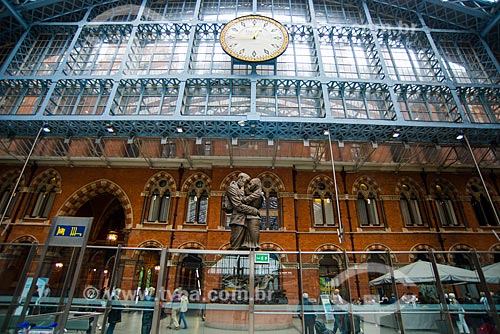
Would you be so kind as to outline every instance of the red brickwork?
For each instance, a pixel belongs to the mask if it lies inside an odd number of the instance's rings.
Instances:
[[[107,193],[115,197],[124,209],[125,225],[129,232],[127,245],[135,247],[147,240],[153,240],[167,247],[176,247],[194,240],[206,249],[219,249],[228,242],[229,231],[221,230],[221,194],[209,196],[208,226],[191,226],[184,224],[186,208],[185,192],[195,180],[201,179],[213,190],[223,191],[228,183],[241,171],[260,177],[268,176],[275,180],[278,187],[278,198],[281,193],[291,194],[281,198],[281,221],[283,228],[279,231],[262,231],[261,243],[271,242],[288,251],[300,249],[311,251],[326,243],[337,244],[342,250],[363,250],[373,244],[382,245],[393,251],[419,249],[419,244],[437,250],[448,250],[460,243],[479,250],[489,250],[496,241],[489,229],[479,227],[470,203],[470,184],[475,176],[468,174],[429,173],[426,178],[428,184],[424,185],[419,172],[412,173],[408,172],[400,173],[374,171],[359,173],[348,173],[344,180],[337,174],[342,222],[347,233],[345,243],[339,244],[335,228],[314,227],[312,223],[310,198],[313,184],[320,179],[333,188],[332,178],[328,173],[298,172],[295,182],[297,190],[293,192],[292,170],[283,168],[271,171],[259,169],[234,170],[223,168],[199,171],[184,170],[183,180],[179,180],[179,170],[155,171],[138,168],[95,168],[39,167],[29,184],[24,184],[24,188],[34,192],[42,177],[54,175],[57,179],[59,192],[56,197],[48,222],[56,215],[74,215],[79,208],[98,194]],[[170,219],[171,224],[158,229],[148,225],[141,228],[141,216],[144,204],[144,197],[156,180],[167,175],[172,182],[173,204],[175,211]],[[458,219],[469,226],[440,229],[446,236],[444,244],[439,244],[431,189],[428,196],[424,191],[437,182],[448,185],[457,199],[462,212],[457,212]],[[399,193],[402,183],[412,183],[423,196],[431,227],[403,227],[399,203]],[[383,206],[386,227],[369,227],[359,228],[356,211],[356,195],[360,183],[370,183],[381,198],[377,201]],[[43,243],[48,226],[21,216],[29,198],[22,191],[16,203],[16,221],[24,224],[13,224],[7,242],[27,235]],[[0,170],[0,178],[5,181],[15,175],[15,169],[3,166]],[[489,189],[498,203],[498,196],[495,191],[498,187],[489,180]],[[175,237],[171,240],[172,227],[175,223]]]
[[[52,219],[57,215],[74,215],[99,195],[106,194],[117,200],[124,213],[123,245],[130,247],[217,250],[221,252],[229,247],[230,232],[222,227],[221,197],[228,183],[243,171],[254,177],[269,178],[276,184],[281,205],[280,212],[281,228],[277,231],[262,231],[260,239],[262,249],[281,252],[305,251],[300,261],[295,254],[284,254],[280,259],[283,264],[280,286],[285,289],[290,300],[298,300],[298,265],[302,264],[302,291],[319,291],[319,258],[312,252],[371,251],[403,251],[408,253],[393,255],[392,263],[407,263],[416,260],[410,252],[432,250],[441,251],[500,250],[500,245],[491,231],[492,227],[480,227],[471,205],[471,185],[477,182],[477,176],[466,173],[429,173],[423,178],[421,172],[403,172],[363,171],[355,173],[337,174],[341,219],[346,232],[344,243],[339,242],[336,227],[313,227],[311,200],[315,185],[321,181],[334,190],[330,172],[297,171],[295,180],[292,168],[278,168],[271,171],[262,168],[183,170],[174,169],[158,171],[142,168],[109,168],[38,166],[31,175],[24,175],[13,215],[4,222],[15,219],[3,241],[11,242],[44,242]],[[166,224],[144,223],[145,199],[154,183],[162,178],[168,179],[171,192],[171,213]],[[29,193],[34,193],[44,177],[57,177],[57,194],[50,216],[46,219],[27,218],[25,207],[29,201]],[[422,214],[431,226],[419,227],[403,227],[399,201],[402,184],[411,184],[421,196],[425,210]],[[208,207],[207,225],[185,224],[187,191],[197,180],[202,180],[210,191]],[[441,228],[437,222],[433,191],[437,182],[450,188],[457,206],[457,219],[468,226]],[[357,193],[361,183],[367,184],[376,192],[381,227],[359,227],[356,206]],[[122,259],[121,272],[121,287],[135,289],[139,255],[138,251],[127,251]],[[175,288],[179,255],[169,258],[168,289]],[[350,283],[351,290],[362,295],[371,294],[367,275],[360,275],[356,286]],[[203,277],[205,288],[218,288],[222,277],[210,274],[208,267],[204,267]],[[16,167],[0,166],[0,180],[6,182],[15,178]],[[497,184],[490,178],[486,179],[493,199],[498,203]],[[92,203],[97,220],[106,209],[105,203]],[[204,263],[215,263],[219,257],[205,256]],[[356,263],[366,262],[366,256],[357,255]],[[100,221],[94,221],[94,228],[106,228]],[[439,262],[453,260],[438,255]],[[92,284],[93,278],[90,272],[86,281]]]

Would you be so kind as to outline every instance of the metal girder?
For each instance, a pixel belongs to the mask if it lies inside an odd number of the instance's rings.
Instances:
[[[27,30],[29,26],[19,12],[10,4],[9,0],[1,0],[1,1],[8,10],[15,18],[21,25],[25,30]]]
[[[485,145],[500,142],[500,132],[497,125],[480,124],[468,125],[454,123],[424,122],[420,124],[413,122],[407,125],[395,124],[388,121],[358,120],[340,120],[310,119],[292,122],[287,119],[279,119],[275,118],[256,120],[246,120],[242,117],[230,116],[209,120],[205,117],[191,117],[183,119],[152,120],[136,117],[122,117],[118,119],[96,120],[52,120],[48,117],[43,120],[16,119],[6,120],[0,120],[0,135],[7,136],[32,136],[45,124],[51,128],[50,135],[66,137],[71,136],[162,137],[193,138],[201,137],[210,138],[217,138],[224,137],[228,138],[289,139],[323,139],[325,129],[329,129],[333,139],[342,140],[352,140],[386,142],[418,142],[451,143],[456,142],[456,136],[461,132],[465,133],[472,143]],[[395,130],[400,134],[397,138],[393,137]],[[109,126],[113,127],[110,133]],[[243,119],[245,124],[241,126]]]
[[[490,32],[493,27],[499,24],[500,20],[500,11],[499,11],[496,17],[493,18],[483,30],[481,33],[481,36],[484,37]]]
[[[484,19],[488,18],[488,14],[485,9],[483,5],[476,1],[469,1],[457,0],[453,1],[433,0],[424,0],[424,2],[430,3],[436,5],[472,16],[478,17]]]

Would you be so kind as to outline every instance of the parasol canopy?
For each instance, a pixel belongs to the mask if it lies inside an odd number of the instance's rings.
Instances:
[[[500,262],[482,267],[482,270],[485,277],[485,279],[487,283],[500,284]]]
[[[411,284],[431,283],[436,281],[431,262],[430,262],[420,260],[418,261],[394,270],[394,278],[396,283]],[[439,279],[444,283],[469,282],[479,282],[479,279],[475,271],[469,270],[447,265],[437,264]],[[379,277],[370,281],[369,284],[373,286],[391,283],[391,276],[389,272]]]

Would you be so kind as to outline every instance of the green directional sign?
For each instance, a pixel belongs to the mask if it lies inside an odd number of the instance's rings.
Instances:
[[[255,263],[258,264],[268,264],[269,262],[269,254],[267,253],[263,254],[255,254]]]

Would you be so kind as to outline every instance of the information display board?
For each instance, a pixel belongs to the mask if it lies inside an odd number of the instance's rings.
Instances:
[[[333,313],[332,310],[332,306],[331,304],[329,295],[328,295],[322,294],[324,295],[320,295],[321,305],[322,303],[325,314],[325,317],[326,321],[333,321],[334,319]]]

